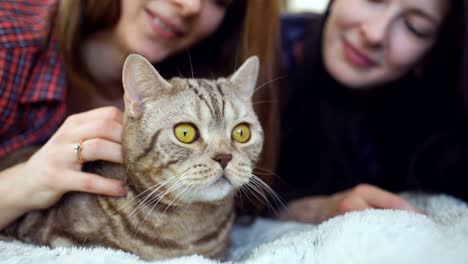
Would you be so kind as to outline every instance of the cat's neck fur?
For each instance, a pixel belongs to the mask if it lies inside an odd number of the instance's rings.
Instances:
[[[145,242],[145,245],[153,245],[149,247],[141,246],[141,252],[137,254],[147,259],[164,256],[169,257],[184,255],[184,251],[195,250],[201,254],[217,252],[211,257],[220,257],[229,242],[229,231],[234,219],[234,197],[231,195],[220,201],[209,203],[198,202],[189,204],[177,203],[172,203],[174,197],[162,197],[151,203],[147,202],[153,198],[146,199],[145,192],[140,190],[130,183],[128,195],[124,198],[113,198],[105,196],[99,196],[95,197],[97,204],[101,206],[103,212],[110,221],[120,222],[125,218],[127,222],[121,223],[125,234],[132,233]],[[116,241],[118,247],[124,250],[128,248],[136,249],[135,241],[119,241],[121,234],[117,233],[108,234],[110,241]],[[155,252],[155,243],[159,248],[164,250]],[[120,170],[125,173],[124,169]]]

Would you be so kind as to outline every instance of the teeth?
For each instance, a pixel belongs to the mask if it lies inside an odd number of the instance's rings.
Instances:
[[[168,31],[175,33],[172,29],[171,27],[170,27],[166,24],[160,19],[159,18],[155,18],[154,20],[153,18],[153,23],[159,26]]]

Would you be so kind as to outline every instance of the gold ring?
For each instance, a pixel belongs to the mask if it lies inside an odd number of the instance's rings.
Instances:
[[[84,139],[81,139],[79,143],[75,143],[73,147],[77,156],[78,159],[80,163],[84,163],[86,162],[83,158],[81,154],[82,148],[82,144],[84,141]]]

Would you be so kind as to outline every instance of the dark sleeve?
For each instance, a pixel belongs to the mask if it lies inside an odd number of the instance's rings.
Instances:
[[[280,91],[279,91],[281,111],[281,135],[278,165],[278,179],[275,186],[282,198],[288,201],[289,200],[301,197],[306,195],[312,190],[311,186],[318,178],[316,173],[307,169],[309,166],[314,169],[318,167],[314,163],[319,161],[316,157],[317,153],[316,140],[318,136],[315,129],[311,129],[312,120],[317,112],[310,93],[310,86],[303,81],[303,71],[304,67],[312,67],[316,62],[309,60],[305,60],[304,48],[309,49],[313,49],[313,47],[305,47],[303,43],[307,40],[310,29],[316,25],[320,17],[315,14],[301,14],[303,15],[283,16],[281,22],[283,61],[283,76],[285,77],[280,84]]]
[[[315,13],[300,13],[302,14],[285,15],[281,16],[281,22],[280,26],[281,34],[281,49],[282,53],[281,74],[281,81],[279,94],[280,98],[281,107],[284,108],[284,104],[289,100],[287,99],[295,88],[291,84],[291,80],[297,73],[299,65],[303,62],[304,40],[311,26],[317,24],[317,22],[321,16]]]
[[[290,73],[294,68],[300,58],[301,54],[302,43],[304,38],[304,34],[307,26],[312,18],[311,15],[313,14],[304,14],[300,15],[283,15],[281,18],[281,22],[280,26],[281,34],[282,60],[282,66],[286,73]]]
[[[420,154],[415,156],[412,168],[413,177],[409,178],[413,181],[408,184],[414,188],[420,191],[438,194],[442,193],[451,195],[468,202],[468,126],[459,127],[448,132],[437,136],[425,143],[420,150]]]

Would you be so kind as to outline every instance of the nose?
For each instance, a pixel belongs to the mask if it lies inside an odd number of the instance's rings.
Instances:
[[[381,46],[385,45],[386,38],[390,27],[391,22],[391,16],[387,14],[381,14],[373,18],[363,22],[360,26],[360,32],[362,37],[365,43],[371,46]]]
[[[230,160],[231,162],[232,158],[232,155],[230,154],[216,154],[212,159],[218,162],[220,162],[219,163],[223,169],[226,167]]]
[[[204,0],[173,0],[173,1],[177,6],[179,11],[182,16],[193,16],[200,13],[202,6],[202,1]]]

